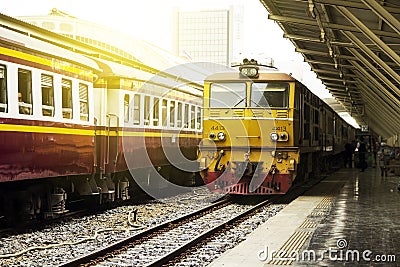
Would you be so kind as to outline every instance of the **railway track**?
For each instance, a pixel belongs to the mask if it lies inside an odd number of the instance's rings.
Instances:
[[[208,230],[174,251],[158,259],[147,266],[151,267],[166,266],[179,266],[181,261],[185,262],[189,258],[196,259],[197,255],[196,250],[200,249],[207,246],[207,243],[217,236],[224,235],[236,226],[267,207],[277,203],[289,203],[309,189],[312,185],[308,186],[299,186],[285,195],[276,196],[255,205],[254,205],[231,219],[219,225]],[[182,264],[186,266],[188,264]]]
[[[160,258],[154,261],[147,265],[153,267],[161,266],[173,261],[186,251],[187,251],[200,243],[205,240],[224,229],[228,228],[228,226],[232,225],[239,222],[251,214],[255,212],[261,208],[274,203],[270,200],[266,200],[252,207],[247,209],[239,214],[228,220],[219,224],[204,232],[198,235],[197,236],[181,246]]]
[[[135,235],[125,239],[119,241],[111,245],[99,250],[68,262],[59,266],[93,266],[102,262],[107,258],[111,258],[115,255],[127,250],[128,248],[136,245],[144,241],[161,234],[161,233],[166,232],[190,221],[192,221],[201,216],[205,214],[209,214],[212,210],[219,210],[224,207],[230,204],[230,202],[228,199],[224,199],[206,207],[189,214],[184,215],[175,219],[170,220],[155,226],[142,231]]]
[[[309,189],[313,185],[305,186],[303,185],[293,189],[289,194],[274,197],[252,206],[237,205],[226,199],[189,214],[142,231],[135,235],[115,243],[109,246],[95,252],[65,263],[59,266],[124,266],[128,265],[139,266],[160,266],[170,264],[179,260],[184,253],[203,243],[211,237],[229,229],[234,225],[253,215],[263,208],[271,204],[289,202]]]

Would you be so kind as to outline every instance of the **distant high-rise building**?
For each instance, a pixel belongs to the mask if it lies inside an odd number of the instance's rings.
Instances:
[[[186,58],[194,62],[210,62],[229,66],[233,58],[239,56],[243,48],[243,6],[232,6],[228,9],[224,10],[184,11],[175,10],[175,31],[173,41],[174,53],[179,56]]]

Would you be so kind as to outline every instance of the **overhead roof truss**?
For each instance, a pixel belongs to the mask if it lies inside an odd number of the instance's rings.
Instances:
[[[289,38],[294,45],[296,51],[302,54],[305,60],[330,92],[356,120],[360,124],[368,124],[373,131],[384,137],[389,137],[400,133],[400,5],[397,0],[354,0],[350,1],[332,0],[260,0],[269,12],[269,18],[277,22],[284,32],[284,37]]]

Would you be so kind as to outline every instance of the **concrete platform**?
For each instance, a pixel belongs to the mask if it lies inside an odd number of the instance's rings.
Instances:
[[[368,168],[365,172],[361,172],[357,169],[343,169],[332,174],[311,190],[291,203],[272,218],[259,227],[243,242],[234,248],[225,252],[222,256],[208,266],[212,267],[227,266],[231,267],[240,266],[278,266],[282,265],[299,266],[374,266],[379,263],[383,266],[397,266],[393,259],[393,254],[400,266],[400,194],[396,189],[400,178],[396,176],[381,177],[379,169]],[[377,262],[375,256],[382,255],[386,262]],[[359,256],[357,262],[357,252]]]

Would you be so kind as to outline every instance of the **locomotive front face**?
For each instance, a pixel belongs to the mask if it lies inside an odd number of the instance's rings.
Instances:
[[[199,159],[203,180],[211,190],[232,194],[282,194],[287,192],[295,176],[295,166],[298,160],[297,150],[293,148],[293,111],[294,81],[270,80],[262,73],[257,73],[258,78],[252,80],[244,78],[238,74],[230,74],[214,77],[205,83],[204,98],[204,108],[203,141],[200,147]]]

